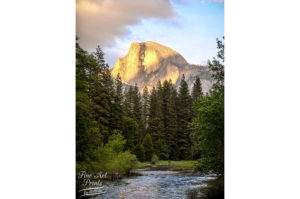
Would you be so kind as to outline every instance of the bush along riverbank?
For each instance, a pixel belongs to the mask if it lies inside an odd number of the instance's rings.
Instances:
[[[76,189],[77,195],[81,193],[78,192],[84,188],[96,186],[101,186],[103,181],[110,180],[114,180],[133,175],[137,175],[131,171],[138,167],[138,162],[135,155],[131,154],[128,150],[124,151],[126,141],[120,133],[116,132],[109,137],[107,144],[99,146],[93,150],[93,161],[87,162],[89,163],[77,161],[76,170]]]

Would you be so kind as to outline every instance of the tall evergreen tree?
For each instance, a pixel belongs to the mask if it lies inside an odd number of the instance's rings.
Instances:
[[[170,102],[171,86],[167,80],[166,79],[163,83],[163,85],[161,93],[161,103],[163,119],[164,127],[164,132],[163,139],[165,140],[169,132],[168,131],[168,126],[170,122],[169,116],[170,106]]]
[[[155,123],[157,127],[156,128],[156,136],[153,136],[157,138],[156,141],[157,142],[159,140],[163,140],[165,139],[164,126],[163,118],[162,103],[163,98],[162,95],[163,90],[162,88],[161,81],[159,80],[156,85],[156,105],[155,110],[156,114]]]
[[[115,87],[114,98],[112,114],[113,114],[113,121],[112,125],[114,126],[114,129],[121,130],[122,130],[123,112],[122,102],[123,100],[123,86],[120,74],[118,74],[115,80]]]
[[[160,106],[162,105],[163,91],[162,85],[160,80],[159,80],[156,85],[157,97],[159,107]]]
[[[201,83],[199,76],[197,76],[193,86],[192,94],[192,98],[194,103],[197,101],[198,97],[203,96],[202,88]]]
[[[103,76],[104,80],[104,87],[106,88],[108,95],[109,113],[109,136],[112,135],[114,130],[119,130],[121,129],[117,126],[119,122],[118,121],[117,117],[119,118],[120,116],[118,112],[117,114],[117,109],[120,108],[115,102],[116,93],[115,92],[114,82],[110,72],[107,68]]]
[[[142,115],[143,131],[144,133],[148,131],[147,130],[149,125],[149,118],[150,101],[149,92],[147,86],[145,86],[143,90],[142,101]],[[143,137],[145,136],[143,133]]]
[[[143,138],[143,130],[142,115],[142,111],[141,96],[138,90],[138,88],[136,84],[134,88],[132,95],[133,94],[132,98],[133,106],[133,119],[137,122],[138,128],[138,134],[135,140],[135,144],[141,143]]]
[[[161,103],[164,127],[164,134],[159,144],[163,146],[159,147],[163,149],[160,154],[159,152],[158,154],[160,159],[164,159],[169,158],[173,147],[174,147],[174,143],[176,138],[174,136],[176,133],[176,120],[177,120],[176,116],[175,97],[174,99],[172,95],[173,87],[171,80],[169,81],[165,80],[163,84],[162,91],[162,98]],[[167,151],[167,157],[165,154]]]
[[[128,117],[133,118],[133,88],[134,90],[133,86],[130,86],[126,94],[125,95],[124,105],[123,108],[124,114]]]
[[[90,63],[86,66],[89,66],[87,71],[89,78],[89,95],[91,98],[92,106],[94,117],[97,123],[97,127],[105,143],[107,143],[110,130],[110,123],[111,115],[110,117],[111,105],[111,97],[109,89],[110,79],[109,73],[108,66],[104,61],[104,54],[100,47],[98,46],[94,54],[90,55]],[[96,135],[96,133],[93,134]]]
[[[177,143],[178,138],[177,137],[177,125],[178,127],[177,120],[177,110],[176,105],[177,95],[177,91],[173,85],[171,88],[170,99],[170,103],[168,123],[168,137],[167,142],[168,140],[169,154],[169,158],[173,160],[178,160],[179,158],[179,151]]]
[[[217,39],[217,47],[219,50],[217,54],[217,58],[214,57],[212,61],[212,63],[209,59],[208,64],[209,68],[212,73],[212,77],[216,82],[213,86],[213,88],[212,89],[223,95],[224,95],[224,58],[225,60],[224,53],[224,46],[225,48],[224,41],[224,36],[222,40]]]
[[[132,118],[125,116],[123,119],[123,134],[126,141],[125,148],[128,150],[133,151],[136,143],[136,139],[138,130],[138,126],[135,120]]]
[[[178,139],[178,143],[180,154],[180,159],[191,159],[191,150],[190,131],[188,127],[188,123],[191,122],[192,116],[192,100],[189,91],[187,83],[185,80],[185,76],[183,74],[181,81],[179,90],[178,101],[178,136],[177,134]]]
[[[142,144],[138,144],[135,148],[134,152],[139,161],[143,162],[144,160],[145,162],[145,152],[144,148]]]
[[[157,155],[158,155],[160,159],[168,159],[169,157],[169,136],[170,132],[169,127],[170,123],[175,122],[170,120],[170,112],[169,114],[170,108],[170,98],[171,86],[167,80],[166,79],[163,83],[163,87],[161,89],[161,106],[163,122],[164,127],[163,132],[163,134],[158,144],[159,151],[158,149]]]
[[[156,114],[157,100],[156,88],[153,86],[150,97],[150,101],[149,114],[149,126],[148,131],[151,136],[152,136],[154,142],[156,140],[155,136],[156,128]]]
[[[198,75],[195,81],[193,86],[192,95],[193,105],[195,105],[200,98],[201,97],[203,96],[202,88],[201,83],[199,76]],[[199,158],[200,154],[200,152],[197,148],[197,146],[198,140],[193,137],[191,137],[191,143],[192,155],[193,159],[195,159]],[[197,116],[197,111],[193,110],[193,118]]]
[[[158,153],[157,143],[162,138],[164,131],[163,118],[162,114],[160,101],[158,95],[158,93],[155,87],[153,87],[150,97],[150,101],[149,120],[149,129],[148,131],[151,135],[153,140],[155,153]]]
[[[143,145],[145,152],[145,160],[147,161],[151,161],[153,154],[153,148],[152,139],[150,135],[148,134],[147,133],[143,141]]]

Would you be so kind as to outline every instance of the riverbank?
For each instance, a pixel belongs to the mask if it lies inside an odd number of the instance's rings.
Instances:
[[[165,170],[176,171],[180,171],[193,170],[193,168],[195,164],[197,161],[195,160],[186,160],[174,161],[170,161],[164,160],[166,161],[159,161],[155,163],[157,164],[151,164],[151,162],[138,162],[138,168],[143,168],[152,167],[158,170]]]

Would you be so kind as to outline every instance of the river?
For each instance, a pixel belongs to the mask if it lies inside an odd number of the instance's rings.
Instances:
[[[107,182],[103,184],[102,191],[106,192],[93,198],[94,199],[154,199],[158,198],[161,199],[166,198],[170,199],[177,198],[186,198],[186,190],[200,187],[201,186],[205,186],[205,181],[216,178],[212,176],[201,176],[198,174],[194,174],[191,172],[185,172],[185,173],[173,171],[169,171],[153,170],[149,168],[135,170],[142,175],[139,176],[130,177],[115,181],[111,182]]]

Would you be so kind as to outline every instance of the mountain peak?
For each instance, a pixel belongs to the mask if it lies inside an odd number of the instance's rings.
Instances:
[[[178,52],[168,47],[153,41],[147,41],[145,42],[133,42],[132,41],[129,52],[132,49],[139,48],[144,49],[148,51],[154,50],[158,52],[160,55],[161,56],[166,57],[164,58],[171,56],[176,55],[176,54],[181,56]],[[182,58],[184,59],[183,56]]]
[[[190,75],[200,74],[198,72],[191,74],[189,69],[192,69],[185,59],[176,51],[168,47],[153,41],[149,41],[145,42],[132,42],[129,50],[125,57],[122,57],[118,59],[111,71],[113,77],[116,77],[119,72],[123,82],[132,85],[137,84],[141,91],[146,85],[150,90],[158,81],[171,80],[174,84],[177,83],[181,76],[185,73],[189,73],[189,74],[185,74],[186,78]]]

